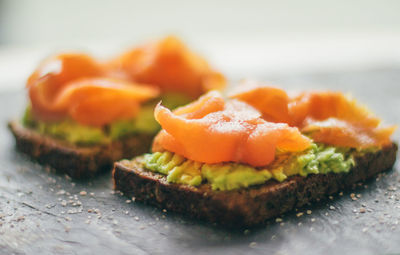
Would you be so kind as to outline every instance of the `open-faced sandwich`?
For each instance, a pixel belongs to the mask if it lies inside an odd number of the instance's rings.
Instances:
[[[210,89],[219,89],[224,87],[225,83],[224,77],[210,68],[205,60],[189,50],[175,37],[168,37],[162,40],[139,47],[105,63],[100,62],[85,54],[62,54],[51,57],[43,61],[29,78],[26,86],[29,93],[30,102],[22,120],[10,122],[9,127],[16,139],[17,148],[31,156],[39,162],[50,166],[75,178],[89,177],[102,170],[111,168],[113,162],[120,159],[142,154],[149,151],[153,137],[159,131],[160,127],[153,117],[154,107],[159,100],[163,100],[171,108],[188,103]]]
[[[389,138],[396,128],[392,126],[382,126],[379,119],[353,99],[338,92],[305,92],[291,96],[281,89],[268,87],[256,87],[236,92],[225,98],[218,92],[212,91],[190,104],[172,111],[159,104],[155,109],[155,118],[163,128],[155,138],[152,149],[153,153],[115,163],[113,173],[115,188],[136,199],[172,211],[184,213],[192,217],[234,227],[253,226],[292,209],[323,198],[373,176],[392,167],[396,158],[397,146]]]

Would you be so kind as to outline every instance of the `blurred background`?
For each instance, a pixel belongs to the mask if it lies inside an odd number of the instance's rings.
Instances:
[[[155,0],[143,1],[131,0],[109,1],[105,0],[87,1],[71,0],[67,1],[55,0],[0,0],[0,90],[24,86],[25,79],[43,57],[58,51],[83,50],[103,58],[120,52],[133,45],[170,34],[177,34],[192,48],[204,55],[215,66],[225,72],[230,79],[235,80],[246,77],[266,79],[270,76],[306,73],[355,71],[388,68],[397,70],[400,66],[400,0],[338,0],[334,1],[306,0],[301,1],[291,0],[278,1],[266,0],[249,1],[219,0],[188,1],[174,0],[167,1]]]

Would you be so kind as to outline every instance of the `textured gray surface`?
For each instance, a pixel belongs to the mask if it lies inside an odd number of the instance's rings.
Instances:
[[[88,182],[74,182],[65,177],[51,173],[15,151],[13,139],[5,127],[7,120],[21,114],[25,104],[24,93],[19,92],[0,93],[0,253],[5,254],[186,254],[347,254],[391,254],[400,252],[400,181],[398,165],[392,170],[374,180],[319,204],[298,210],[257,229],[230,231],[206,223],[194,221],[178,215],[133,202],[111,190],[110,174],[105,174]],[[367,72],[277,77],[265,77],[274,84],[281,84],[286,88],[326,88],[349,91],[362,102],[366,103],[389,123],[400,124],[400,70],[375,70]],[[399,141],[398,131],[394,140]]]

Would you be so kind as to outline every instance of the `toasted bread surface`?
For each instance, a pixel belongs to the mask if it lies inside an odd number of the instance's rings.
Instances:
[[[103,145],[83,146],[78,146],[49,136],[43,135],[31,129],[24,127],[18,121],[9,122],[8,127],[14,135],[16,142],[16,146],[18,150],[27,154],[41,164],[47,165],[59,172],[64,173],[76,179],[92,177],[101,172],[111,170],[114,161],[130,157],[148,152],[153,138],[153,135],[142,134],[126,137],[120,140]]]
[[[309,203],[321,200],[337,192],[351,188],[355,184],[370,178],[392,167],[396,159],[397,145],[394,143],[377,151],[355,156],[355,166],[347,173],[312,174],[306,177],[293,176],[280,183],[272,180],[264,184],[236,190],[226,191],[214,191],[209,184],[203,184],[198,187],[168,183],[165,176],[145,169],[138,159],[132,161],[124,160],[114,164],[113,175],[114,187],[130,197],[134,196],[136,201],[140,201],[173,211],[186,214],[191,217],[208,221],[231,227],[249,227],[261,224],[268,219]]]

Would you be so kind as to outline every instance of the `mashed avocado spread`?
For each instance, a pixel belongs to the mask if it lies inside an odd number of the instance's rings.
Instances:
[[[59,122],[52,122],[54,123],[38,121],[34,119],[30,107],[27,108],[22,119],[22,124],[27,127],[34,129],[40,133],[64,140],[74,144],[86,145],[103,144],[113,141],[132,134],[156,134],[161,128],[154,118],[154,108],[160,99],[164,105],[172,109],[190,102],[190,98],[184,95],[177,93],[164,93],[161,98],[149,102],[142,106],[138,115],[134,119],[115,121],[104,128],[100,128],[82,125],[70,119]]]
[[[44,122],[35,120],[32,115],[31,110],[29,107],[27,109],[22,120],[22,124],[27,127],[34,129],[40,133],[64,140],[74,144],[88,145],[99,144],[104,144],[128,135],[139,133],[151,134],[155,134],[160,128],[153,116],[153,107],[147,106],[143,106],[141,110],[136,118],[129,120],[117,121],[104,128],[94,127],[82,125],[72,120],[68,119],[58,122]]]
[[[197,186],[204,182],[210,183],[213,190],[231,190],[241,188],[245,188],[253,185],[262,184],[271,179],[281,182],[285,180],[288,176],[297,175],[306,176],[310,174],[343,173],[347,173],[354,164],[355,164],[350,149],[342,148],[330,147],[322,145],[313,144],[310,149],[300,154],[278,154],[274,162],[265,168],[255,168],[248,165],[235,163],[205,164],[186,159],[179,155],[169,152],[157,152],[150,154],[145,154],[143,161],[144,165],[148,170],[160,173],[167,176],[167,181],[172,183],[189,184],[187,185]]]

